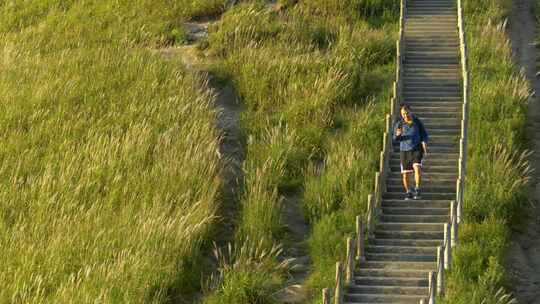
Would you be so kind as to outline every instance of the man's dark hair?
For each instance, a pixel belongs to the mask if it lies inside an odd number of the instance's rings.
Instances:
[[[408,111],[412,110],[411,109],[409,105],[405,103],[401,103],[403,104],[400,104],[400,108],[399,108],[400,110],[404,109]]]

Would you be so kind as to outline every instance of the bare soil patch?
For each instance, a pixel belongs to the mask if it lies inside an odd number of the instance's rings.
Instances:
[[[537,32],[537,24],[534,13],[534,0],[515,0],[513,9],[510,17],[508,30],[514,55],[523,72],[527,77],[533,90],[538,93],[531,96],[529,108],[527,130],[532,141],[533,153],[530,160],[532,165],[535,170],[533,184],[531,191],[532,203],[523,221],[522,230],[513,232],[512,240],[507,253],[514,293],[521,304],[540,304],[540,104],[540,79],[536,76],[537,72],[538,51],[534,43]]]

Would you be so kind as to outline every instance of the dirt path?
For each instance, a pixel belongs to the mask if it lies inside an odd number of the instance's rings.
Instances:
[[[513,281],[515,295],[521,304],[540,304],[540,103],[540,78],[536,77],[536,65],[538,53],[534,43],[537,25],[533,9],[534,0],[514,0],[514,7],[509,20],[509,33],[512,44],[513,53],[530,82],[532,89],[537,93],[532,96],[530,101],[527,128],[532,140],[534,152],[531,158],[531,164],[535,170],[534,180],[532,189],[533,203],[523,226],[523,230],[513,232],[513,241],[507,253],[510,266],[510,271]]]
[[[306,303],[308,295],[304,287],[304,282],[308,275],[311,262],[308,253],[306,241],[309,236],[310,230],[309,224],[303,215],[300,204],[303,194],[299,191],[292,191],[284,194],[284,198],[280,221],[286,228],[288,233],[287,238],[284,243],[284,253],[282,258],[290,260],[290,276],[283,289],[276,294],[276,299],[282,303]]]
[[[179,58],[190,71],[200,75],[207,81],[206,88],[215,95],[215,104],[218,111],[217,127],[223,133],[219,151],[223,166],[222,176],[224,183],[224,187],[222,191],[223,203],[220,212],[221,223],[220,230],[216,236],[216,245],[221,249],[233,241],[239,210],[240,191],[243,181],[242,163],[245,157],[245,149],[242,139],[242,131],[239,125],[240,114],[242,110],[237,96],[234,89],[231,85],[221,83],[205,70],[209,60],[197,48],[197,43],[207,37],[209,28],[218,20],[215,19],[206,19],[184,24],[189,44],[156,50],[161,55],[168,59]],[[280,303],[306,303],[308,296],[302,285],[308,274],[310,262],[306,241],[309,235],[309,226],[302,213],[300,205],[301,195],[300,191],[290,191],[282,194],[284,199],[280,222],[287,228],[282,259],[290,262],[290,276],[283,289],[277,292],[274,296]],[[271,10],[279,10],[282,8],[274,1],[269,1],[266,6]],[[218,268],[217,261],[209,257],[207,262],[212,265],[208,268]],[[193,301],[197,302],[201,300],[202,294],[198,294]]]

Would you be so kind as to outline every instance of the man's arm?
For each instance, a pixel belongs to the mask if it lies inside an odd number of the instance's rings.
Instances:
[[[420,138],[424,152],[424,154],[427,154],[427,145],[429,137],[427,132],[422,122],[418,119],[417,118],[418,127],[419,125]]]
[[[402,129],[400,121],[399,120],[395,122],[393,128],[393,140],[395,141],[399,141],[401,139]]]

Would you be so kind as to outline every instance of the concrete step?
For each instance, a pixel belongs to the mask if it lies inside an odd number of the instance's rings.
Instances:
[[[404,63],[409,64],[458,64],[460,59],[456,58],[437,58],[419,57],[413,58],[405,55],[404,62]]]
[[[459,147],[443,146],[431,146],[430,144],[429,151],[429,152],[438,153],[455,153],[459,151]],[[424,168],[423,172],[426,173],[438,173],[436,174],[445,173],[450,173],[453,171],[441,170],[432,170],[435,168],[432,166],[428,168]],[[393,151],[393,152],[397,152],[396,153],[400,151],[398,146],[394,146]],[[428,124],[426,127],[429,133],[430,128]],[[397,168],[392,167],[392,170],[396,169],[400,169],[396,167]],[[395,171],[393,172],[397,172],[399,171]]]
[[[409,67],[403,70],[405,76],[410,75],[424,75],[428,76],[435,75],[441,75],[445,76],[448,75],[454,77],[461,77],[461,74],[459,69],[446,69],[438,68],[440,69],[432,68],[428,69],[412,68],[409,64]],[[426,58],[428,57],[424,57],[422,58]]]
[[[429,147],[459,147],[460,136],[456,136],[436,135],[431,134],[429,138]],[[434,126],[432,119],[440,119],[444,123],[453,123],[456,119],[456,124],[461,121],[461,116],[453,117],[439,118],[435,118],[423,116],[418,115],[419,118],[423,123],[429,135],[431,128],[427,126]],[[400,145],[399,141],[392,142],[395,147]]]
[[[388,207],[386,203],[382,209],[384,215],[393,216],[418,216],[422,215],[431,216],[447,216],[449,213],[449,204],[441,208],[434,207],[435,204],[428,205],[424,203],[424,207],[419,207],[413,204],[409,204],[407,207],[403,206],[397,207]]]
[[[435,231],[412,231],[402,230],[398,231],[392,230],[381,230],[377,229],[374,233],[376,238],[385,239],[409,239],[422,240],[443,239],[444,233],[441,228],[441,232]]]
[[[391,262],[377,261],[373,261],[365,260],[367,261],[362,261],[360,267],[361,271],[369,271],[367,270],[376,271],[418,271],[419,269],[427,272],[436,270],[436,264],[431,262]]]
[[[429,158],[435,160],[444,160],[449,159],[458,160],[460,156],[458,152],[448,153],[442,153],[430,152],[429,154]],[[391,152],[389,156],[390,156],[390,160],[398,160],[400,159],[400,155],[399,151],[397,152]]]
[[[439,36],[450,37],[457,36],[458,34],[457,30],[452,28],[443,27],[439,28],[426,26],[409,26],[405,28],[406,31],[408,36],[413,36],[418,34],[431,35],[435,35]]]
[[[450,73],[448,72],[457,73],[461,73],[461,69],[458,64],[452,65],[414,65],[408,64],[404,66],[404,71],[415,72],[445,72]]]
[[[455,200],[457,194],[453,193],[422,193],[421,195],[422,199],[427,200]],[[404,199],[405,197],[405,193],[401,192],[387,192],[383,194],[383,199]]]
[[[462,118],[462,113],[457,111],[453,112],[437,112],[432,110],[430,111],[422,109],[418,109],[414,108],[413,110],[416,116],[420,118],[420,119],[429,118],[443,118],[441,119],[450,118]],[[455,136],[451,136],[452,140],[457,142],[460,139],[456,139]],[[436,135],[439,136],[441,135]]]
[[[366,247],[366,253],[373,254],[379,253],[386,254],[409,254],[430,255],[437,255],[437,247],[420,247],[398,246],[382,246],[370,245]]]
[[[430,128],[429,131],[430,136],[438,134],[439,135],[458,135],[460,134],[460,130],[459,126],[455,126],[455,128],[451,129],[440,129]],[[434,151],[429,151],[432,152]]]
[[[432,186],[427,184],[423,184],[422,186],[421,184],[421,195],[429,194],[434,193],[450,193],[455,192],[455,185],[445,186]],[[404,188],[400,185],[387,185],[387,188],[386,186],[388,192],[404,192]],[[423,166],[423,169],[434,167]]]
[[[430,145],[447,144],[458,144],[460,138],[459,136],[443,135],[429,135],[429,141]],[[417,112],[414,112],[416,116],[422,121],[429,121],[429,119],[433,119],[438,118],[442,120],[447,119],[461,119],[461,115],[457,115],[454,113],[450,113],[453,115],[449,117],[437,117],[440,113],[426,114],[421,114]]]
[[[457,179],[457,174],[458,176],[457,170],[454,172],[439,172],[435,173],[429,172],[423,172],[422,174],[422,178],[425,179],[433,179],[437,178],[446,179],[453,178]],[[401,173],[399,172],[389,172],[388,174],[388,178],[401,178]],[[401,199],[401,198],[402,197],[398,198]]]
[[[428,56],[432,58],[442,58],[444,59],[449,58],[454,59],[460,58],[460,53],[456,50],[458,49],[445,52],[441,51],[420,51],[416,50],[413,48],[406,48],[405,52],[404,54],[406,58],[413,58],[417,57],[422,58]]]
[[[429,22],[423,22],[419,21],[421,22],[406,22],[405,25],[405,32],[407,33],[411,30],[419,29],[428,31],[431,30],[436,30],[440,31],[444,30],[449,31],[457,31],[457,25],[452,22],[439,23]]]
[[[408,49],[414,49],[415,51],[424,52],[434,51],[447,52],[453,52],[459,50],[458,47],[451,47],[442,45],[440,46],[417,46],[405,47],[403,50],[403,54],[406,54]],[[460,68],[460,66],[456,63],[455,62],[452,66]],[[444,66],[442,65],[437,65],[440,66]]]
[[[459,80],[447,81],[430,80],[416,81],[411,80],[411,78],[404,78],[403,80],[404,88],[428,89],[431,88],[446,88],[457,89],[461,90],[461,84]],[[433,107],[442,106],[442,104],[434,104]]]
[[[408,239],[369,239],[369,243],[373,245],[386,246],[404,246],[427,247],[437,247],[442,245],[443,239],[431,239],[433,240],[426,239],[422,240]],[[397,276],[394,274],[388,274],[391,276]],[[361,264],[360,267],[364,267]],[[381,272],[380,275],[384,275]],[[413,276],[418,276],[416,275],[410,275]],[[427,275],[427,270],[426,273]]]
[[[414,32],[408,31],[405,35],[406,39],[411,38],[421,38],[425,39],[444,38],[449,40],[454,39],[458,39],[458,35],[456,33],[452,32],[443,33],[433,32]]]
[[[420,254],[381,254],[379,253],[375,254],[365,253],[366,259],[372,261],[400,261],[423,262],[436,262],[436,255]]]
[[[408,3],[407,6],[408,10],[409,9],[417,7],[423,8],[421,7],[441,8],[450,8],[457,9],[455,3],[449,2],[426,2],[428,3],[420,2],[414,2],[412,3]]]
[[[447,179],[443,180],[439,179],[440,180],[434,179],[426,179],[423,175],[422,177],[422,184],[421,182],[422,187],[455,187],[456,183],[456,179]],[[402,179],[400,178],[387,178],[386,181],[387,186],[401,187],[402,185]],[[425,163],[424,161],[424,165],[427,166]]]
[[[418,46],[441,46],[441,45],[449,47],[459,47],[460,43],[458,39],[450,38],[445,38],[441,37],[434,39],[428,39],[420,37],[406,37],[405,40],[405,47]]]
[[[443,160],[441,159],[432,159],[430,155],[427,155],[423,160],[423,166],[427,167],[434,166],[457,166],[458,164],[458,160],[456,159]],[[393,166],[399,166],[400,164],[400,159],[391,159],[390,161],[390,165]]]
[[[431,173],[448,173],[457,172],[458,170],[459,169],[455,166],[441,165],[433,165],[429,166],[423,166],[422,168],[422,172]],[[400,166],[398,165],[390,165],[390,169],[394,172],[400,172]],[[457,150],[457,147],[456,149],[453,150]]]
[[[414,102],[419,102],[423,101],[428,102],[463,102],[462,97],[460,96],[447,96],[449,97],[441,96],[436,97],[426,96],[407,95],[403,97],[406,100],[414,98]],[[409,101],[412,102],[413,100]]]
[[[406,100],[410,99],[423,98],[443,98],[447,97],[452,98],[456,98],[461,99],[462,97],[461,91],[456,90],[456,91],[451,92],[447,91],[448,92],[440,91],[442,92],[430,91],[421,92],[419,91],[407,91],[403,92],[403,96]]]
[[[429,158],[435,160],[444,160],[448,159],[457,160],[459,159],[459,153],[429,153]],[[390,153],[390,160],[399,160],[400,158],[400,154],[399,152],[397,153]],[[436,176],[431,176],[431,178],[439,178]]]
[[[444,227],[441,223],[397,223],[381,222],[376,223],[376,231],[404,231],[427,232],[442,232]]]
[[[413,304],[418,304],[421,298],[426,298],[427,290],[424,294],[420,295],[400,295],[378,294],[360,294],[344,293],[344,299],[345,303],[361,303],[365,304],[372,303],[390,303]]]
[[[412,111],[420,116],[429,114],[438,115],[452,114],[461,116],[463,107],[461,104],[450,105],[444,104],[446,105],[438,105],[434,106],[428,105],[409,105]],[[437,112],[440,111],[440,113]]]
[[[428,286],[429,281],[427,277],[423,275],[418,277],[390,277],[392,276],[384,277],[360,276],[354,278],[354,285],[375,286],[392,286],[423,287]]]
[[[354,285],[348,287],[347,292],[348,295],[357,294],[378,294],[401,295],[423,295],[427,294],[428,286],[391,286],[359,285]]]
[[[381,216],[381,222],[406,223],[412,223],[416,222],[421,223],[445,223],[449,222],[449,215],[429,215],[421,214],[399,215],[391,215],[384,213]],[[424,208],[418,210],[424,211],[426,209]],[[411,213],[413,212],[415,211],[411,211]]]

